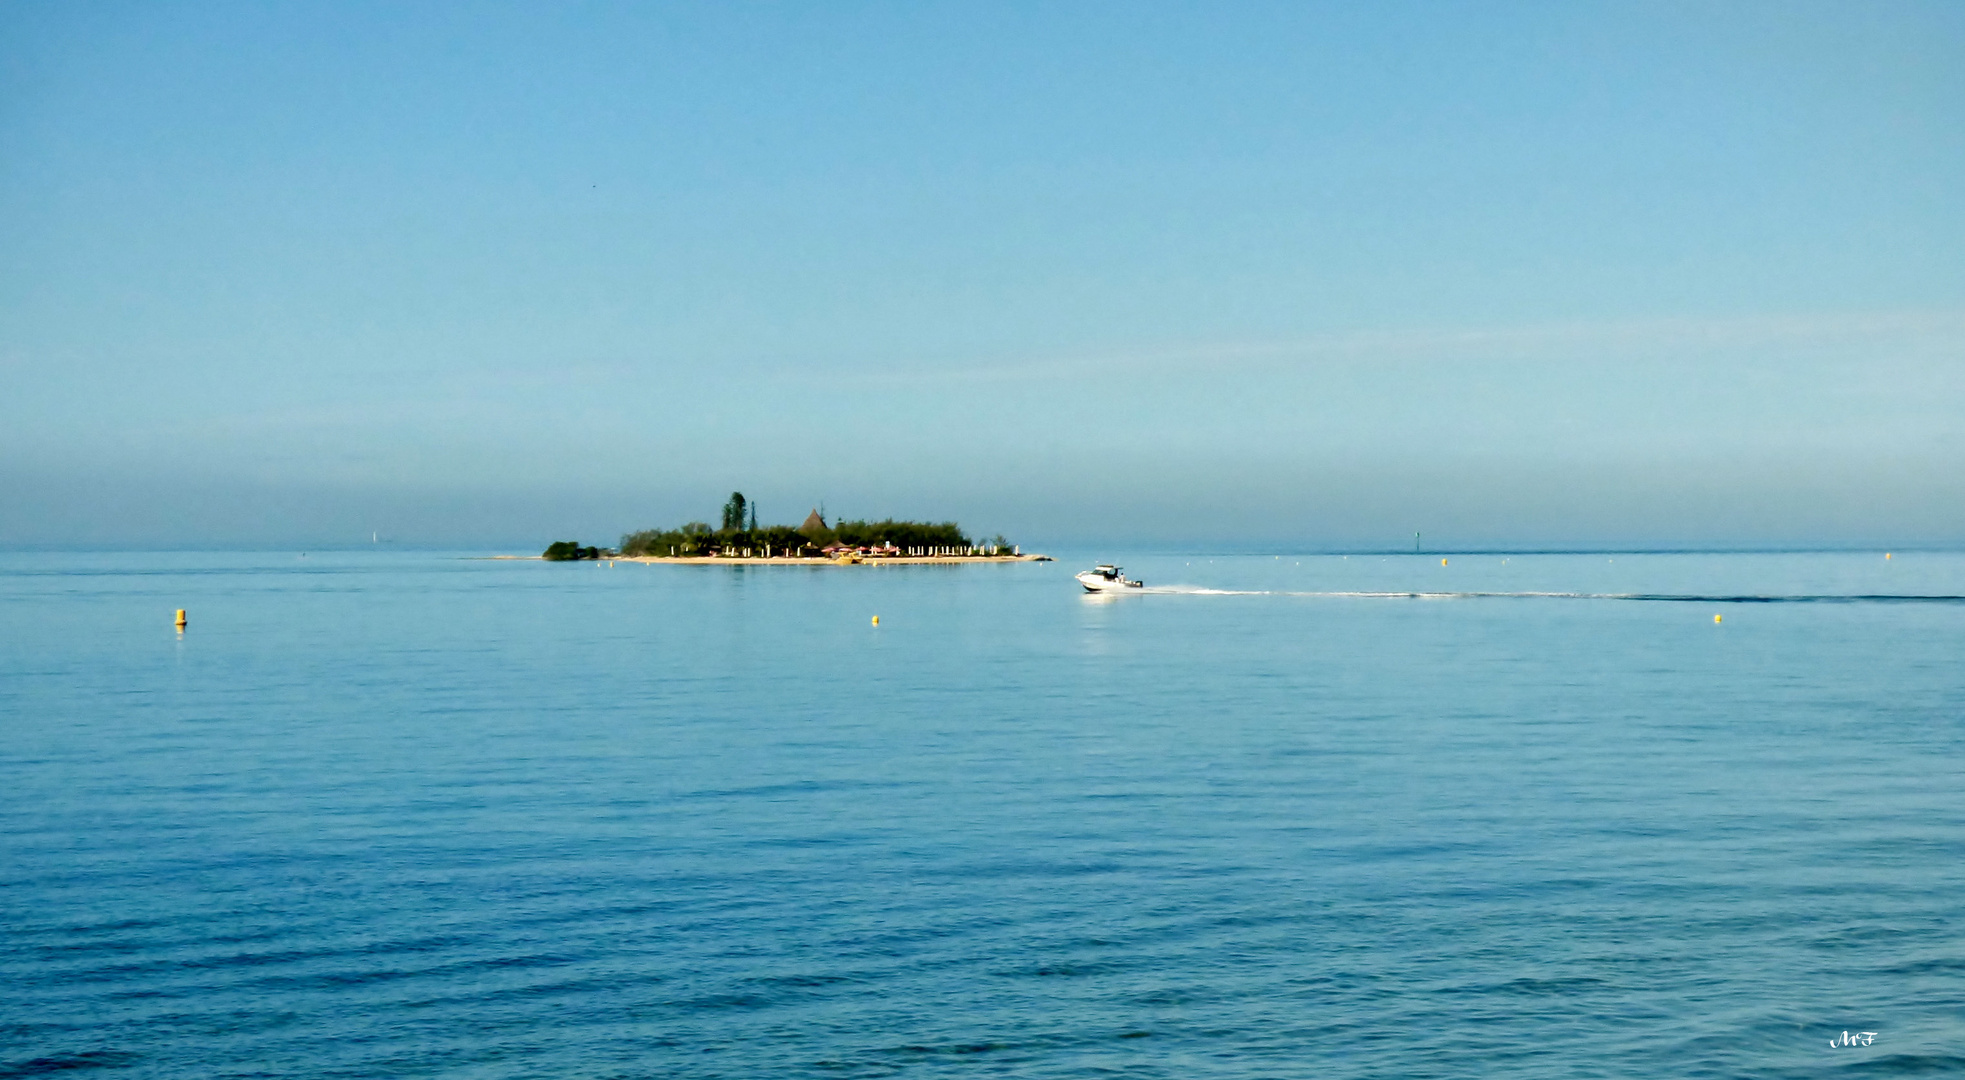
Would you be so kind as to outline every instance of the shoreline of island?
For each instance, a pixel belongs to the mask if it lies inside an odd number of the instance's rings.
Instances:
[[[905,555],[779,556],[618,556],[611,560],[655,564],[696,565],[719,565],[730,564],[832,566],[861,565],[931,565],[1045,562],[1057,561],[1050,555],[1034,554],[909,556]]]
[[[995,555],[943,555],[921,556],[860,554],[840,556],[682,556],[608,555],[581,561],[613,563],[622,562],[680,565],[769,565],[792,566],[905,565],[932,565],[1055,562],[1055,558],[1045,553]],[[499,561],[558,561],[539,556],[515,555],[472,556],[476,559]]]

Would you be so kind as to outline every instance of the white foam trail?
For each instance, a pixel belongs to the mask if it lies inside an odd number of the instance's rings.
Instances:
[[[1544,598],[1635,598],[1631,597],[1616,597],[1606,594],[1513,592],[1417,592],[1395,591],[1311,591],[1219,589],[1188,585],[1145,586],[1137,590],[1129,590],[1127,594],[1239,596],[1277,596],[1337,598],[1398,599],[1451,599],[1493,597]]]
[[[1965,595],[1867,594],[1681,594],[1603,593],[1554,591],[1469,591],[1447,592],[1395,591],[1305,591],[1216,589],[1189,585],[1167,585],[1126,591],[1128,595],[1148,594],[1202,596],[1277,596],[1346,599],[1458,600],[1463,599],[1555,599],[1706,603],[1965,603]]]

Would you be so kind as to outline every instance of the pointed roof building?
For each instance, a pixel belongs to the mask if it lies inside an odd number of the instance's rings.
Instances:
[[[828,528],[815,507],[797,530],[802,535],[811,536]]]

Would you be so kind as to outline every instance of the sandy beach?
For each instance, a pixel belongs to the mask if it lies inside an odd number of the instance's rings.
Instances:
[[[1055,561],[1051,556],[1040,554],[1024,555],[978,556],[863,556],[843,558],[813,557],[752,557],[696,556],[692,557],[622,556],[599,561],[689,565],[766,565],[815,566],[938,565],[972,563],[1006,563]]]

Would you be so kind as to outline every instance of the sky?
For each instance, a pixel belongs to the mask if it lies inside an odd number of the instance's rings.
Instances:
[[[1905,3],[856,4],[7,3],[0,16],[0,546],[333,546],[369,542],[530,550],[556,538],[608,543],[631,530],[708,519],[739,489],[773,522],[828,515],[945,519],[1028,543],[1343,550],[1447,548],[1965,545],[1965,4]]]

